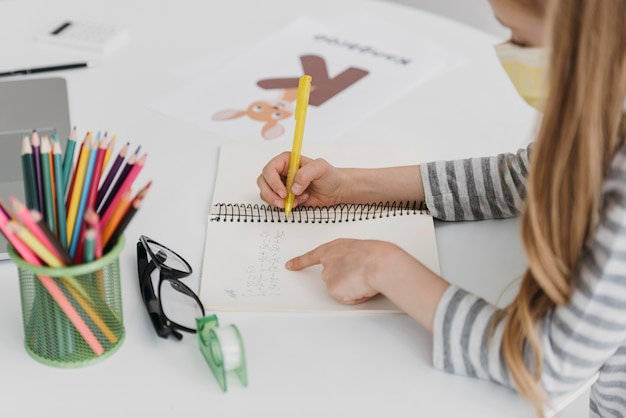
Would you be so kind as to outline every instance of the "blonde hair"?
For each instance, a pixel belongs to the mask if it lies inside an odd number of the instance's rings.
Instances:
[[[531,157],[527,205],[522,216],[522,239],[529,263],[516,298],[505,310],[507,314],[502,347],[505,360],[518,391],[535,405],[538,415],[543,416],[544,393],[538,382],[542,373],[541,343],[534,325],[555,306],[567,304],[573,292],[571,278],[579,263],[585,241],[597,226],[601,202],[602,184],[617,149],[623,139],[622,112],[626,91],[626,0],[551,0],[548,12],[550,51],[548,93],[541,124]],[[530,349],[532,364],[524,365],[525,349]]]

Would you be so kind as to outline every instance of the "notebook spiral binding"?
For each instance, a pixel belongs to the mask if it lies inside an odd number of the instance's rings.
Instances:
[[[364,204],[341,204],[333,206],[311,207],[313,206],[295,207],[289,216],[285,215],[284,210],[264,204],[240,204],[218,203],[213,205],[210,220],[221,222],[255,222],[300,223],[326,223],[349,222],[396,216],[415,214],[430,214],[424,202],[398,202],[394,201]]]

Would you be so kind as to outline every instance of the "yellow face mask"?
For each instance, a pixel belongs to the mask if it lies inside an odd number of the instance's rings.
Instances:
[[[545,49],[538,47],[521,47],[514,44],[509,41],[495,46],[496,53],[504,69],[508,75],[519,94],[529,105],[540,111],[546,96],[547,89],[545,85],[546,65]]]

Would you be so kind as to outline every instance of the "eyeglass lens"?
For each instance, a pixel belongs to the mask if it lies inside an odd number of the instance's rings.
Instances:
[[[156,257],[161,266],[165,266],[169,269],[188,274],[191,274],[191,269],[187,262],[175,253],[167,248],[156,242],[149,240],[145,240],[146,243],[150,252]]]

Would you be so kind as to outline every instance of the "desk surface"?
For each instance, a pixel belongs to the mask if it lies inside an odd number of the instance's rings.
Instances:
[[[188,259],[195,271],[200,271],[206,219],[210,205],[218,145],[227,139],[146,109],[148,103],[172,91],[182,83],[167,71],[173,66],[270,35],[301,14],[316,17],[356,9],[370,12],[417,36],[428,38],[467,58],[465,65],[413,90],[339,139],[343,142],[418,142],[435,159],[469,157],[514,150],[530,140],[535,114],[518,98],[500,69],[492,47],[499,40],[474,29],[436,16],[382,1],[362,0],[263,0],[230,0],[225,2],[124,0],[85,2],[74,0],[38,1],[12,0],[0,2],[0,49],[4,68],[69,61],[81,55],[36,44],[32,39],[41,28],[60,18],[80,18],[119,24],[132,30],[129,44],[93,69],[46,74],[67,77],[73,124],[90,129],[107,129],[146,149],[151,158],[141,175],[155,182],[146,204],[127,230],[127,243],[121,257],[123,304],[127,337],[119,351],[102,363],[68,371],[45,366],[31,359],[24,349],[17,272],[12,262],[0,263],[0,400],[8,416],[108,416],[129,411],[152,417],[201,413],[217,417],[263,416],[284,417],[348,416],[377,417],[441,416],[530,417],[533,411],[510,391],[490,383],[438,372],[431,367],[431,336],[404,315],[255,314],[219,313],[221,324],[237,323],[246,344],[250,386],[243,390],[234,376],[229,376],[229,393],[222,394],[197,348],[196,337],[188,336],[181,342],[157,338],[150,325],[137,287],[134,242],[143,233],[171,246]],[[436,224],[443,277],[496,302],[507,285],[524,270],[524,259],[517,235],[517,220]],[[173,220],[166,214],[180,211],[178,199],[186,201],[185,218]],[[181,154],[183,147],[193,147],[198,153]]]

